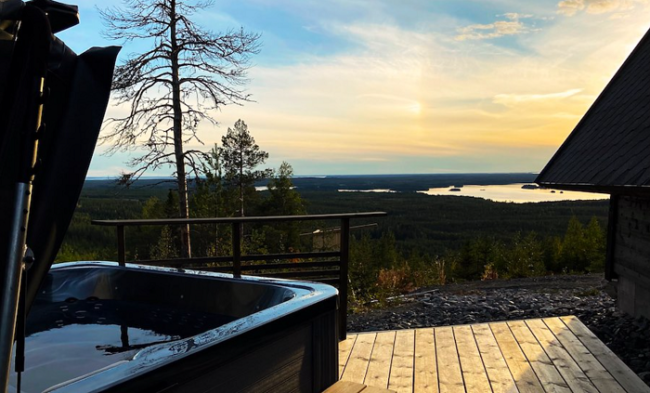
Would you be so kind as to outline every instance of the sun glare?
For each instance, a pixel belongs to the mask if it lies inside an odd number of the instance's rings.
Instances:
[[[416,101],[408,107],[409,111],[413,113],[418,115],[421,113],[422,107],[420,103]]]

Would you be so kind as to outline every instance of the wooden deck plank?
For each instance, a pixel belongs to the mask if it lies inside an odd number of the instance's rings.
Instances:
[[[529,362],[516,340],[506,322],[499,322],[495,323],[490,323],[489,326],[496,340],[515,382],[518,389],[521,393],[544,393],[544,390],[539,379],[532,368]]]
[[[493,393],[518,393],[515,381],[511,373],[500,349],[488,324],[478,324],[471,326],[474,335],[478,346],[479,352],[483,361]]]
[[[366,389],[365,385],[348,381],[339,381],[324,391],[323,393],[360,393]]]
[[[370,362],[364,382],[367,385],[382,388],[388,388],[389,377],[393,356],[396,333],[395,331],[378,332],[371,356]]]
[[[349,358],[350,354],[355,342],[358,335],[354,334],[348,334],[346,340],[339,342],[339,379],[343,374],[344,370]]]
[[[470,325],[454,326],[453,330],[460,361],[465,387],[467,393],[483,393],[492,391],[483,362],[481,357]]]
[[[364,393],[397,393],[393,391],[381,388],[379,388],[372,386],[366,386],[366,388],[361,392]]]
[[[553,318],[544,318],[543,321],[564,347],[600,392],[625,393],[625,391],[614,378],[571,331],[560,318],[555,317]]]
[[[396,332],[395,344],[393,354],[393,358],[390,373],[388,388],[399,393],[409,393],[413,392],[414,358],[415,335],[414,330],[401,330]]]
[[[358,335],[346,366],[341,379],[344,380],[359,383],[363,383],[366,375],[373,346],[376,337],[376,333],[364,333]]]
[[[365,385],[348,381],[338,381],[323,392],[324,393],[395,393],[395,392],[388,390]]]
[[[454,338],[452,327],[440,327],[434,329],[435,335],[437,364],[438,366],[439,387],[440,393],[449,393],[464,392],[464,384],[457,350]]]
[[[383,393],[387,392],[404,393],[486,392],[499,393],[650,393],[650,388],[575,317],[555,317],[529,320],[407,330],[349,334],[347,339],[339,344],[340,371],[342,380],[357,383],[338,386],[334,393]],[[363,391],[349,390],[355,386]]]
[[[524,321],[542,347],[548,357],[574,393],[599,393],[598,389],[592,383],[587,376],[542,320],[538,319]]]
[[[416,329],[415,343],[414,382],[414,393],[439,393],[435,341],[433,328]]]
[[[522,350],[539,379],[546,392],[559,393],[571,393],[571,390],[565,381],[546,354],[542,347],[524,321],[513,321],[507,323]]]
[[[628,393],[650,393],[650,388],[631,370],[601,341],[574,316],[561,317],[561,319],[571,331],[593,355],[610,373],[623,387]]]

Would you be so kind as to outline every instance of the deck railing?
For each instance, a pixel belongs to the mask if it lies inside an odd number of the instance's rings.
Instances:
[[[347,313],[348,305],[350,220],[361,219],[387,215],[384,211],[357,213],[281,216],[236,217],[219,218],[108,220],[93,220],[91,224],[116,227],[119,265],[125,266],[126,260],[126,240],[125,227],[213,224],[232,225],[232,243],[233,255],[229,256],[167,259],[159,260],[139,260],[134,262],[140,264],[164,266],[185,267],[194,269],[230,273],[235,277],[241,277],[242,272],[257,276],[283,278],[303,279],[331,284],[339,288],[339,336],[342,341],[346,336]],[[298,253],[242,255],[241,242],[242,225],[277,222],[318,221],[322,220],[340,220],[340,248],[336,251],[327,251]],[[242,264],[242,262],[261,261],[284,261],[310,258],[312,261],[303,262],[252,264]],[[225,266],[209,266],[217,263],[232,263]]]

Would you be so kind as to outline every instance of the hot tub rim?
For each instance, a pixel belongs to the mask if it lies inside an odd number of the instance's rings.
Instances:
[[[193,336],[167,343],[150,346],[139,351],[128,362],[117,362],[102,369],[75,378],[50,387],[44,392],[55,392],[76,391],[83,386],[93,387],[88,392],[105,390],[127,380],[132,379],[176,361],[213,347],[232,337],[236,337],[298,311],[302,310],[338,295],[338,290],[330,285],[313,282],[250,276],[235,278],[230,274],[214,272],[199,271],[191,269],[160,267],[129,263],[121,267],[117,262],[103,261],[79,261],[60,263],[52,266],[51,270],[86,268],[108,268],[106,269],[149,271],[160,274],[178,274],[201,277],[199,278],[240,282],[248,284],[271,285],[290,289],[296,292],[296,296],[283,302],[228,323]],[[178,348],[178,352],[170,353],[174,348]],[[179,348],[186,345],[185,349]]]

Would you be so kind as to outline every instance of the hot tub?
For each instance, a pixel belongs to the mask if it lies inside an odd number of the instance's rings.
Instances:
[[[134,265],[119,266],[109,262],[77,262],[56,265],[52,267],[30,312],[27,323],[26,369],[22,377],[22,392],[166,391],[191,392],[285,391],[320,392],[338,379],[337,291],[329,285],[249,277],[236,279],[224,274]],[[15,392],[16,375],[9,383]]]

